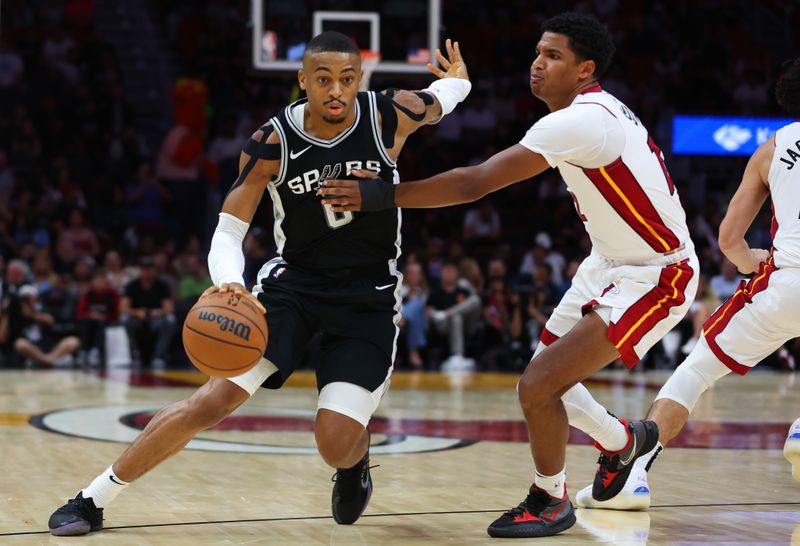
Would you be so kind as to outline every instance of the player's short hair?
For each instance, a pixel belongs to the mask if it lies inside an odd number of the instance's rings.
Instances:
[[[800,117],[800,58],[788,62],[776,85],[776,99],[779,105],[787,111],[792,117]]]
[[[600,77],[610,65],[615,49],[611,36],[606,26],[601,24],[594,16],[572,12],[568,12],[548,19],[542,25],[541,29],[542,33],[549,32],[566,35],[569,39],[569,44],[571,48],[581,60],[593,60],[596,66],[595,76]]]
[[[306,47],[305,52],[306,55],[323,52],[336,52],[351,53],[360,56],[360,51],[355,42],[345,35],[339,32],[333,31],[324,31],[310,40]]]

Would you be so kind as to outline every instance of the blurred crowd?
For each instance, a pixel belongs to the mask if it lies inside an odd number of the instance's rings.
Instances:
[[[210,282],[204,262],[216,208],[236,175],[239,151],[246,137],[299,93],[293,74],[267,75],[251,70],[250,0],[150,0],[144,4],[182,78],[172,87],[173,117],[158,146],[149,146],[135,123],[112,39],[97,33],[95,0],[5,0],[0,17],[0,345],[4,364],[24,362],[101,364],[112,359],[107,350],[123,338],[131,350],[113,358],[161,367],[183,360],[178,333],[183,315]],[[675,113],[778,115],[771,93],[782,62],[797,53],[800,6],[778,1],[666,1],[600,0],[536,5],[516,0],[497,5],[480,1],[445,2],[441,8],[445,35],[459,40],[474,83],[472,95],[451,115],[409,139],[398,162],[402,179],[417,179],[460,165],[477,163],[517,141],[546,109],[531,96],[526,82],[539,26],[545,18],[570,8],[594,13],[613,30],[618,53],[602,85],[634,109],[667,155],[667,164],[682,196],[703,269],[701,291],[684,324],[649,354],[645,366],[672,367],[697,339],[703,319],[735,289],[740,277],[717,249],[716,232],[727,201],[740,176],[745,160],[672,157],[669,151],[671,116]],[[518,369],[526,364],[544,324],[591,245],[558,173],[551,171],[530,182],[518,184],[469,206],[404,211],[403,236],[404,305],[399,366],[432,369]],[[246,279],[251,284],[262,263],[274,255],[271,205],[266,198],[245,241]],[[425,88],[431,78],[375,74],[370,87]],[[769,248],[769,213],[764,213],[750,234],[752,245]],[[794,347],[789,346],[773,359],[779,365],[792,368]],[[324,2],[327,10],[349,2]]]

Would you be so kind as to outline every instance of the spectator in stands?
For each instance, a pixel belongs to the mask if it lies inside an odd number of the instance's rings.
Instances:
[[[85,218],[83,212],[79,209],[75,208],[70,211],[68,218],[68,226],[59,233],[57,244],[57,254],[63,264],[71,266],[81,258],[88,257],[93,258],[99,254],[100,248],[97,238],[93,230],[85,224]]]
[[[16,181],[13,171],[9,165],[6,151],[0,148],[0,209],[7,209],[9,205],[11,197],[15,187]],[[0,72],[2,72],[2,67],[0,67]]]
[[[488,199],[484,199],[477,208],[472,208],[468,210],[464,218],[463,227],[463,240],[466,242],[495,242],[499,240],[501,236],[501,224],[500,217],[492,202]]]
[[[160,180],[155,176],[149,163],[143,162],[137,168],[136,178],[125,188],[125,198],[127,205],[128,224],[147,232],[156,233],[164,229],[166,225],[166,207],[171,199],[170,193]]]
[[[528,291],[527,312],[529,317],[528,328],[530,338],[534,344],[538,344],[542,330],[558,302],[558,289],[550,282],[551,266],[547,263],[542,263],[537,265],[532,277],[532,284],[525,289]]]
[[[208,288],[212,283],[206,267],[197,254],[189,254],[184,259],[184,264],[185,272],[179,280],[177,294],[179,302],[189,303],[190,308],[197,300],[204,290]]]
[[[168,253],[164,250],[159,250],[152,255],[153,266],[155,270],[157,279],[164,283],[169,287],[170,297],[174,298],[177,293],[178,287],[178,279],[171,262]]]
[[[168,351],[177,327],[174,312],[174,305],[168,285],[157,278],[152,257],[146,256],[140,260],[139,277],[127,285],[120,303],[120,313],[121,319],[126,328],[133,347],[134,359],[140,362],[145,358],[149,345],[153,345],[152,355],[150,361],[153,367],[161,367],[165,365]]]
[[[50,332],[56,321],[52,315],[43,311],[38,300],[38,292],[34,285],[27,284],[20,287],[18,291],[7,300],[0,317],[0,343],[12,347],[14,354],[39,364],[50,365],[60,365],[72,363],[71,355],[80,348],[80,342],[76,336],[57,337]]]
[[[736,291],[742,279],[737,270],[736,266],[725,258],[720,265],[720,273],[712,277],[709,284],[709,288],[719,297],[721,301],[725,301],[731,297]]]
[[[482,316],[486,326],[483,340],[484,354],[483,359],[489,369],[509,369],[511,365],[511,344],[512,340],[519,338],[522,332],[522,324],[521,311],[519,307],[519,296],[507,286],[504,276],[495,276],[490,278],[487,291],[484,299]]]
[[[22,77],[25,71],[25,63],[22,62],[22,57],[8,45],[8,41],[4,38],[0,38],[0,98],[9,100],[6,104],[10,104],[10,100],[14,96],[9,91],[18,86],[22,81]]]
[[[136,277],[136,273],[130,268],[124,267],[122,259],[118,251],[114,250],[110,250],[106,252],[103,265],[109,282],[119,293],[123,293],[126,286]]]
[[[401,330],[405,333],[408,350],[408,363],[412,368],[421,369],[424,363],[421,353],[427,346],[427,323],[425,307],[428,294],[428,286],[421,266],[418,262],[407,263],[404,273],[403,282],[400,292],[403,304],[402,311]]]
[[[119,309],[120,299],[119,294],[109,281],[104,270],[98,269],[93,273],[90,288],[81,296],[77,307],[76,316],[82,349],[79,355],[79,363],[95,366],[104,361],[105,353],[105,328],[117,322],[119,315]]]
[[[32,262],[33,283],[40,295],[46,292],[56,283],[58,276],[53,269],[49,248],[42,248],[37,250]]]
[[[475,363],[473,359],[465,357],[465,336],[472,334],[477,328],[481,312],[481,301],[479,296],[458,285],[459,276],[457,267],[451,263],[446,263],[441,270],[441,277],[439,286],[433,290],[427,301],[427,315],[436,332],[447,337],[450,356],[443,362],[441,370],[446,371],[466,371],[475,369]]]

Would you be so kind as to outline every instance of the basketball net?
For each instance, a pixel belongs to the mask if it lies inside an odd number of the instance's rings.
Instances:
[[[365,91],[369,90],[370,78],[381,59],[381,55],[380,52],[369,50],[360,50],[362,63],[361,65],[363,73],[359,89],[359,91]]]

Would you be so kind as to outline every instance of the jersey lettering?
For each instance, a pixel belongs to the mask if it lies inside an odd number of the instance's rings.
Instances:
[[[791,170],[795,165],[798,159],[800,159],[800,143],[800,139],[794,143],[798,151],[799,152],[795,152],[792,148],[787,148],[786,152],[788,159],[784,157],[779,157],[780,161],[788,165],[787,170]]]

